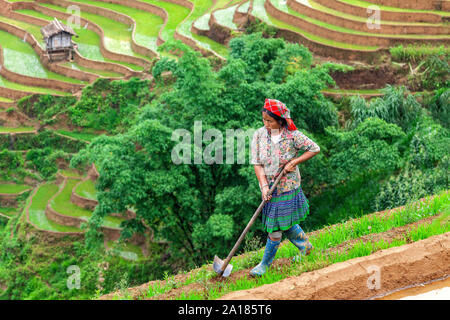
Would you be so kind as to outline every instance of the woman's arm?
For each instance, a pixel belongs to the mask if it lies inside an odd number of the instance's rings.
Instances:
[[[265,174],[264,169],[262,165],[254,165],[255,174],[256,174],[263,197],[263,199],[268,201],[269,200],[271,199],[271,195],[268,194],[269,188],[267,178]]]
[[[289,172],[294,171],[296,166],[301,163],[306,161],[313,157],[319,153],[320,153],[320,148],[315,142],[299,131],[295,131],[293,134],[294,138],[294,147],[298,150],[305,150],[305,152],[300,156],[292,159],[285,167],[285,173]]]
[[[254,167],[255,173],[259,182],[260,189],[263,185],[269,184],[268,183],[267,178],[265,174],[264,169],[262,165],[254,165]]]
[[[321,151],[316,152],[306,151],[300,156],[291,160],[289,163],[287,163],[284,169],[286,174],[288,172],[294,171],[296,166],[301,163],[306,161],[318,154]]]

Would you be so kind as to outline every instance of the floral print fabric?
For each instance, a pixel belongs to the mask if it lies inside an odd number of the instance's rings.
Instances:
[[[254,133],[251,145],[251,164],[256,165],[258,164],[263,166],[269,185],[272,185],[275,180],[275,174],[279,168],[291,160],[297,157],[298,152],[301,150],[315,152],[319,152],[320,148],[317,144],[301,132],[299,130],[291,131],[284,127],[281,130],[281,137],[278,143],[273,143],[271,137],[271,133],[263,126]],[[277,195],[300,187],[301,179],[299,168],[296,166],[295,170],[286,174],[280,181],[276,189]]]

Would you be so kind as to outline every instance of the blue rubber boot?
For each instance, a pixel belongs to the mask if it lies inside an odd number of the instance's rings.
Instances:
[[[279,246],[280,242],[281,244],[281,239],[277,241],[273,241],[268,237],[263,257],[261,262],[254,268],[250,271],[250,275],[253,276],[262,276],[268,269],[272,263]]]
[[[302,255],[306,256],[310,254],[310,253],[313,248],[312,244],[309,242],[307,237],[305,233],[297,223],[284,233],[290,241],[292,243],[300,250],[300,255],[295,256],[292,261],[301,261],[301,259]]]

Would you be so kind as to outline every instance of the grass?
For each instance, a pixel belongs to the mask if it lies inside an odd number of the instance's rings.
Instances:
[[[100,135],[92,133],[81,131],[71,131],[61,130],[57,130],[58,133],[75,139],[91,142],[91,141],[99,136]]]
[[[9,133],[26,132],[32,132],[36,130],[34,127],[6,127],[0,126],[0,133]]]
[[[83,175],[80,175],[76,170],[72,169],[62,169],[58,171],[64,176],[70,178],[79,178],[79,179],[83,178]]]
[[[339,93],[343,94],[378,94],[382,93],[381,90],[382,89],[330,89],[332,88],[321,91],[323,92]]]
[[[3,49],[4,61],[4,66],[11,71],[19,74],[33,77],[50,79],[73,83],[81,84],[85,82],[58,74],[45,69],[41,63],[38,55],[28,43],[17,37],[5,31],[0,30],[1,45]],[[0,16],[0,20],[4,20],[5,18]]]
[[[80,65],[73,62],[64,62],[66,63],[61,63],[61,65],[75,70],[78,70],[95,74],[103,77],[110,78],[118,78],[123,77],[123,74],[105,70],[98,70],[85,67]]]
[[[93,181],[89,179],[86,180],[79,184],[75,190],[76,194],[88,199],[97,200],[95,185]]]
[[[4,97],[1,97],[0,95],[0,102],[14,102],[14,100]]]
[[[18,208],[10,207],[0,207],[0,214],[7,215],[5,216],[12,217],[17,215],[21,212],[20,211]]]
[[[65,92],[47,88],[36,87],[23,85],[18,83],[12,82],[0,76],[0,86],[3,87],[16,90],[28,92],[32,93],[45,94],[59,95],[68,96],[72,94]]]
[[[174,299],[216,299],[229,292],[254,288],[262,285],[276,282],[291,276],[297,276],[305,272],[311,271],[354,258],[369,255],[380,250],[402,245],[423,239],[450,231],[450,202],[448,190],[441,192],[434,198],[429,197],[422,201],[411,202],[401,209],[396,209],[392,215],[379,217],[374,215],[352,220],[345,223],[327,227],[308,238],[315,248],[309,256],[303,257],[301,262],[295,262],[280,270],[272,267],[262,278],[251,278],[243,277],[233,282],[218,282],[211,284],[207,280],[217,276],[210,265],[205,265],[196,272],[189,275],[184,283],[177,283],[173,277],[165,277],[165,283],[158,282],[150,286],[146,294],[147,298],[156,297],[169,291],[174,288],[196,282],[204,285],[206,292],[191,291],[180,295]],[[364,242],[358,241],[346,250],[338,250],[328,253],[326,249],[365,235],[382,232],[401,226],[415,222],[425,218],[440,215],[430,223],[421,224],[408,228],[402,239],[388,242],[384,240]],[[264,248],[260,250],[248,253],[232,258],[233,271],[243,270],[254,266],[261,260]],[[293,257],[298,253],[298,249],[286,241],[278,250],[275,259]]]
[[[49,200],[58,190],[58,185],[51,183],[47,183],[47,184],[40,186],[36,193],[32,199],[32,203],[29,209],[29,213],[30,221],[39,228],[45,230],[61,232],[83,232],[79,228],[61,225],[49,220],[45,214],[45,209]]]
[[[264,0],[254,0],[252,13],[253,15],[267,24],[280,28],[286,29],[298,33],[308,39],[315,42],[334,47],[344,49],[350,50],[371,51],[379,49],[379,47],[375,46],[363,46],[340,42],[318,36],[291,25],[283,22],[272,17],[265,11],[264,4]]]
[[[139,0],[142,2],[148,3],[164,9],[165,9],[168,14],[168,20],[166,25],[161,34],[162,39],[165,41],[172,39],[176,28],[189,14],[189,9],[183,6],[171,3],[165,1],[153,0]]]
[[[71,0],[75,2],[83,3],[95,6],[112,10],[117,12],[122,13],[130,17],[135,20],[136,24],[135,37],[136,42],[141,45],[149,48],[156,52],[157,47],[156,42],[159,30],[162,26],[164,22],[162,18],[158,16],[145,11],[121,5],[111,3],[107,3],[98,1],[86,0]]]
[[[137,261],[143,258],[144,257],[142,251],[142,250],[139,246],[129,243],[120,243],[109,241],[107,243],[108,247],[112,249],[115,253],[124,259],[128,260]]]
[[[9,194],[16,194],[22,192],[26,190],[30,190],[31,188],[31,187],[27,185],[15,184],[0,184],[0,193]]]
[[[81,218],[87,221],[92,215],[92,211],[87,210],[77,206],[71,202],[70,198],[72,190],[77,183],[79,183],[79,180],[72,179],[68,179],[66,184],[61,193],[52,200],[51,203],[52,208],[57,212],[64,215]],[[119,228],[120,224],[124,219],[119,218],[110,216],[106,216],[103,222],[103,226],[111,227],[115,228]]]

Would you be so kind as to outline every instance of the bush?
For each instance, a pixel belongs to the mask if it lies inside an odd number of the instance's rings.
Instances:
[[[418,123],[410,143],[410,147],[409,158],[412,164],[421,169],[432,168],[436,166],[445,156],[450,154],[450,130],[442,127],[442,126],[434,122],[432,118],[427,116],[423,116]]]
[[[408,164],[405,168],[399,175],[390,177],[387,183],[381,187],[381,190],[374,200],[374,206],[376,211],[393,208],[404,205],[410,201],[417,200],[428,195],[435,194],[442,190],[447,190],[449,187],[449,177],[448,168],[450,164],[450,157],[446,155],[439,166],[433,169],[423,171],[419,169],[412,164]]]
[[[370,117],[376,117],[382,119],[387,122],[396,124],[402,128],[406,132],[415,122],[422,112],[421,106],[411,94],[408,94],[406,98],[404,97],[406,88],[404,86],[396,87],[388,85],[383,90],[384,96],[380,98],[373,98],[368,104],[365,99],[359,96],[350,98],[351,112],[353,119],[351,128],[355,128],[360,123]]]
[[[4,150],[0,152],[0,168],[2,171],[13,170],[23,167],[23,159],[21,153],[9,151],[8,150]]]

